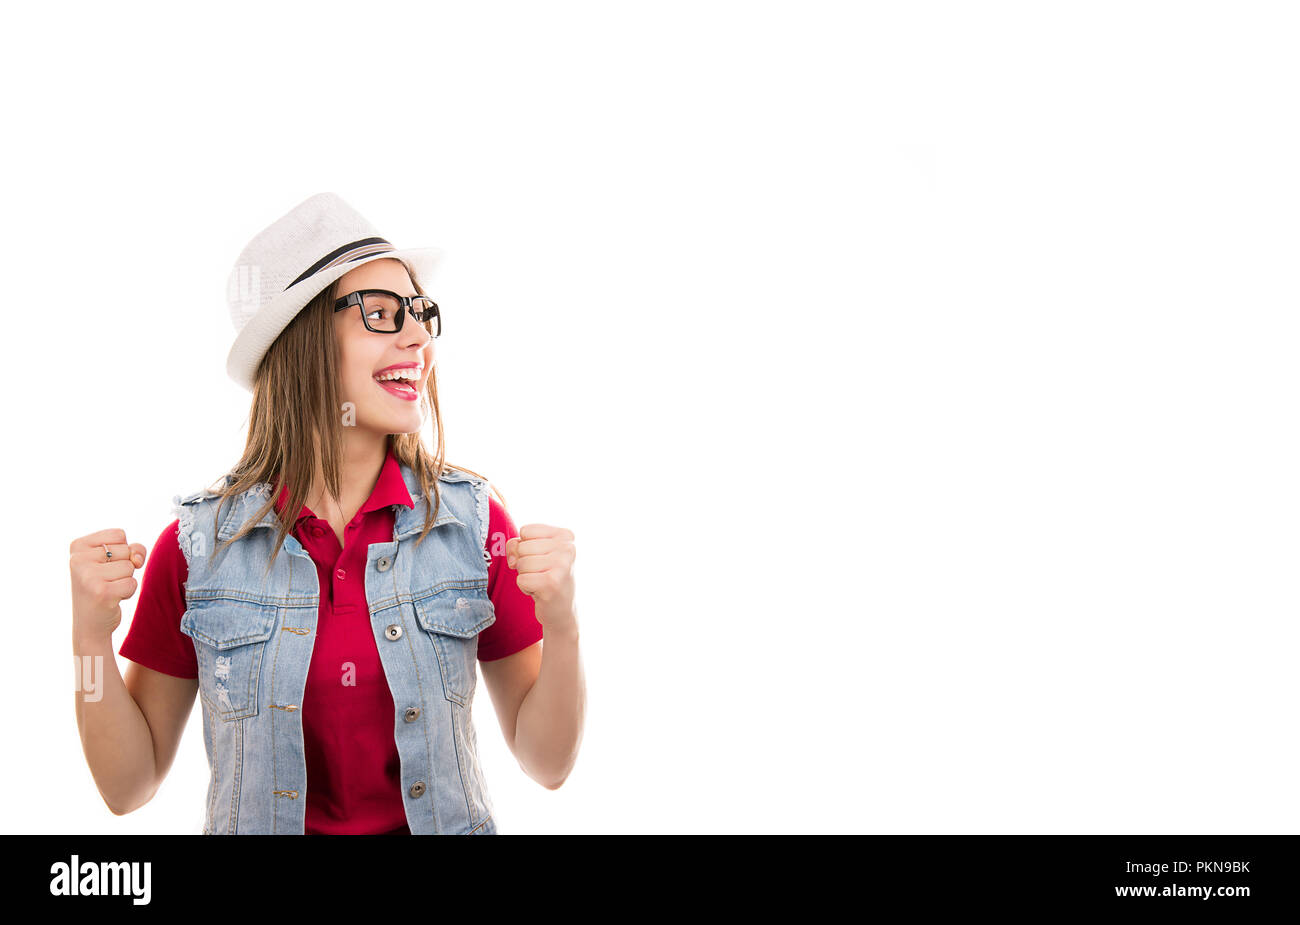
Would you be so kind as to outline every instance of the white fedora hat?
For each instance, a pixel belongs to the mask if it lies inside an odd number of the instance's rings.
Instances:
[[[399,259],[425,286],[444,254],[440,248],[396,249],[364,217],[334,193],[321,193],[311,196],[255,236],[242,251],[228,279],[228,304],[236,337],[227,359],[227,373],[239,384],[251,392],[259,364],[272,343],[305,305],[342,275],[359,265],[378,259]]]

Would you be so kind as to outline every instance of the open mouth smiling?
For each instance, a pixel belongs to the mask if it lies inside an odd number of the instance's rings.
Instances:
[[[374,375],[374,381],[388,393],[407,401],[413,401],[419,398],[418,384],[423,370],[421,364],[409,363],[387,367]]]

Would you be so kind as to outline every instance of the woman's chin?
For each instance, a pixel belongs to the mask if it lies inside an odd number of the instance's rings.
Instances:
[[[389,429],[388,434],[400,435],[420,432],[422,425],[418,419],[410,424],[403,423],[395,425]]]
[[[390,414],[389,419],[391,423],[389,433],[399,434],[420,432],[425,419],[420,407],[421,403],[417,401],[411,403],[410,407],[403,412],[395,414]]]
[[[352,426],[382,434],[394,434],[417,433],[422,429],[424,421],[419,401],[410,402],[408,408],[374,407],[357,407],[355,420],[349,423],[349,415],[345,415],[343,421],[345,427]]]

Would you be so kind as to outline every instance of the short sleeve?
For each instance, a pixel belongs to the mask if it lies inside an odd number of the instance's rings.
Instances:
[[[198,677],[196,653],[191,639],[180,631],[180,622],[186,610],[185,583],[188,578],[188,566],[178,541],[179,521],[173,521],[160,535],[152,550],[148,551],[139,597],[128,633],[119,650],[119,654],[132,661],[157,671],[180,678],[194,679]]]
[[[489,661],[507,657],[543,639],[542,627],[535,615],[535,606],[532,598],[519,589],[517,582],[517,572],[506,564],[505,547],[507,540],[518,536],[518,530],[505,508],[489,495],[489,530],[486,550],[490,555],[488,592],[496,614],[496,621],[479,634],[478,657],[480,661]]]

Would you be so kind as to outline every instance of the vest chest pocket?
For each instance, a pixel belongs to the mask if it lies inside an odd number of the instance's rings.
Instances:
[[[485,590],[481,589],[451,589],[416,600],[415,605],[418,620],[434,648],[440,669],[446,698],[465,707],[472,699],[476,678],[478,634],[496,620],[494,607]]]
[[[181,619],[180,630],[194,640],[199,674],[200,690],[220,717],[228,722],[255,715],[259,712],[258,689],[262,660],[276,621],[276,609],[274,605],[227,599],[194,601]]]

